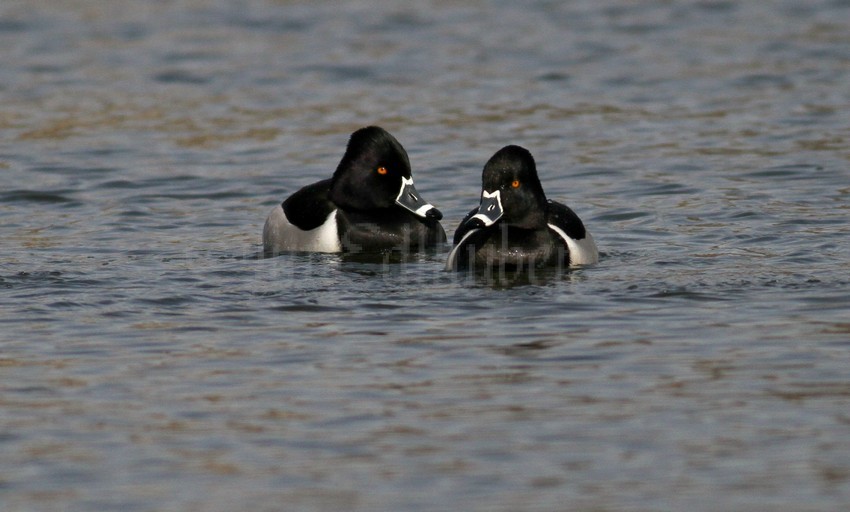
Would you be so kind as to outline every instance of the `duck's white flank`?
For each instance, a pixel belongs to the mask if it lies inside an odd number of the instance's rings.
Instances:
[[[598,250],[594,240],[589,231],[585,231],[585,239],[577,240],[571,238],[560,228],[550,223],[548,227],[561,237],[568,246],[570,253],[570,264],[575,265],[592,264],[598,262]]]
[[[296,251],[333,253],[342,251],[337,228],[336,208],[330,213],[323,224],[311,230],[302,230],[289,222],[281,205],[277,205],[270,213],[265,223],[263,231],[264,249],[271,252]]]

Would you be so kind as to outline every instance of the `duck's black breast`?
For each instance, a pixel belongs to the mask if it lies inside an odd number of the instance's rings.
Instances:
[[[327,220],[328,216],[336,207],[328,198],[332,179],[326,179],[304,187],[293,194],[282,203],[283,210],[289,222],[304,231],[315,229],[321,225]]]
[[[478,213],[479,208],[477,207],[471,210],[461,221],[453,236],[453,245],[458,245],[467,233],[475,227],[469,223],[473,216]]]
[[[488,228],[478,229],[468,235],[457,249],[457,268],[491,268],[499,266],[515,269],[546,266],[557,264],[568,264],[569,256],[565,245],[556,239],[548,229],[522,229],[498,223]]]
[[[337,226],[344,250],[348,252],[400,251],[418,250],[433,247],[446,241],[446,234],[439,222],[421,218],[401,208],[388,208],[366,211],[368,212],[339,210],[337,214]]]

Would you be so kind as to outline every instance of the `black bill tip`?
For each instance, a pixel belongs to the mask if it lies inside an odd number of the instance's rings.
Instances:
[[[442,219],[443,218],[443,214],[436,208],[431,207],[427,212],[426,211],[425,217],[430,220],[438,221]]]

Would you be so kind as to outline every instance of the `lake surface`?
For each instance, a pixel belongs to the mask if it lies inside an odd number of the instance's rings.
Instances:
[[[850,504],[850,21],[850,1],[789,1],[345,2],[9,0],[0,5],[0,509],[6,511],[464,510],[469,511],[840,511]],[[353,130],[371,123],[388,128],[408,149],[418,190],[444,213],[448,236],[478,200],[482,164],[503,145],[520,144],[534,153],[548,197],[570,204],[594,235],[602,253],[600,264],[567,272],[540,272],[532,276],[451,274],[442,270],[449,247],[397,261],[320,254],[258,258],[263,222],[270,208],[299,187],[331,175]]]

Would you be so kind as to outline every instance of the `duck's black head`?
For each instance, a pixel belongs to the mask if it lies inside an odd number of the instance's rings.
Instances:
[[[482,192],[481,203],[477,217],[488,226],[498,221],[517,227],[531,229],[545,226],[547,206],[546,197],[538,177],[534,159],[529,151],[519,146],[510,145],[501,149],[492,156],[485,165],[482,174]]]
[[[413,186],[412,173],[408,156],[402,145],[388,131],[376,126],[369,126],[356,131],[351,135],[345,152],[333,176],[329,199],[342,209],[366,211],[400,206],[424,218],[439,220],[443,216],[438,210],[421,199]]]

